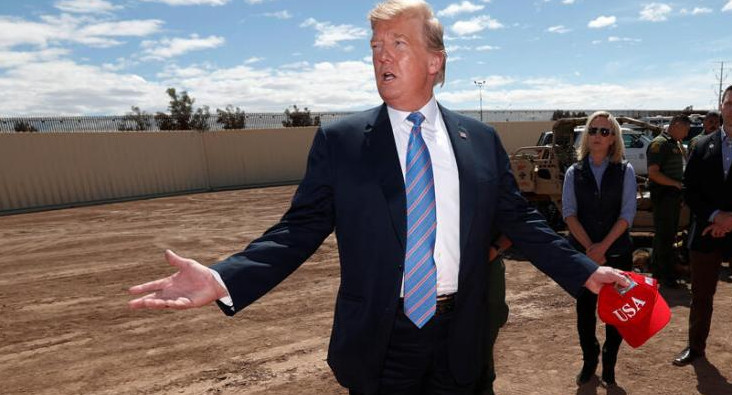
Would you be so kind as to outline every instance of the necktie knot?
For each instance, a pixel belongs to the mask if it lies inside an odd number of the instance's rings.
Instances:
[[[407,120],[413,123],[414,127],[420,127],[422,123],[425,119],[424,115],[419,112],[412,112],[407,118]]]

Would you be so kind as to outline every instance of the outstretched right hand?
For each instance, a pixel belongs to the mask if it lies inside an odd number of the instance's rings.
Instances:
[[[179,271],[168,277],[134,286],[129,289],[130,294],[136,295],[151,292],[145,296],[129,301],[128,306],[133,309],[147,308],[152,309],[162,309],[166,308],[179,309],[188,309],[203,306],[223,297],[228,296],[226,291],[216,280],[208,268],[194,260],[181,257],[170,250],[165,250],[165,258],[171,266],[177,267]]]

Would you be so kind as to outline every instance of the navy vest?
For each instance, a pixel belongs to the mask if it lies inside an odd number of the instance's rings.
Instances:
[[[577,204],[577,218],[593,243],[599,243],[608,234],[619,217],[622,205],[623,186],[627,163],[609,163],[602,177],[600,190],[598,192],[596,180],[590,166],[589,156],[575,164],[574,179],[574,187]],[[629,232],[627,229],[611,246],[607,251],[608,255],[626,254],[632,252],[632,244]],[[572,237],[573,244],[581,251],[585,249]]]

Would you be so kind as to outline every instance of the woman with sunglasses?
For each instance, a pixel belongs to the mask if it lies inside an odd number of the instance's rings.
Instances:
[[[570,239],[574,246],[600,265],[606,265],[626,271],[632,270],[632,245],[629,230],[636,212],[636,184],[634,170],[629,163],[623,161],[624,147],[620,126],[609,112],[599,111],[589,117],[582,134],[578,154],[578,161],[567,170],[563,185],[562,214],[570,232]],[[583,288],[577,298],[577,325],[583,356],[583,367],[576,379],[577,385],[585,384],[593,378],[599,362],[600,348],[596,335],[596,315],[597,295]],[[622,338],[613,326],[606,324],[606,338],[602,348],[602,383],[607,386],[616,385],[614,368]]]

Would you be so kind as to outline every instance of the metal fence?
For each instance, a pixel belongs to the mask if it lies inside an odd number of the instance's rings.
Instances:
[[[21,131],[44,132],[48,133],[59,132],[123,131],[136,130],[135,116],[125,115],[112,115],[110,116],[26,116],[0,117],[0,133],[5,133]],[[475,119],[481,119],[485,122],[550,121],[554,110],[488,110],[481,112],[477,110],[466,110],[457,112]],[[246,113],[245,117],[246,121],[245,129],[269,129],[282,128],[287,116],[283,113]],[[667,115],[678,111],[656,110],[610,110],[614,115],[623,115],[638,118],[657,115]],[[327,125],[356,112],[311,112],[313,119],[318,117],[322,125]],[[213,114],[205,119],[209,130],[223,130],[225,126],[217,121],[217,115]],[[144,130],[157,131],[161,130],[153,115],[146,115],[141,118],[148,127]],[[583,110],[589,115],[594,110]]]
[[[161,131],[160,127],[154,115],[133,116],[119,115],[113,116],[28,116],[0,117],[0,132],[44,132],[48,133],[57,132],[126,131],[135,130],[138,125],[135,119],[141,120],[146,126],[143,130],[150,131]],[[245,129],[269,129],[282,128],[286,117],[284,113],[248,113],[244,116],[246,121]],[[311,113],[312,118],[319,117],[321,124],[327,124],[351,114],[346,112],[340,113]],[[213,114],[205,118],[207,129],[213,131],[224,130],[224,125],[217,122],[218,116]]]

